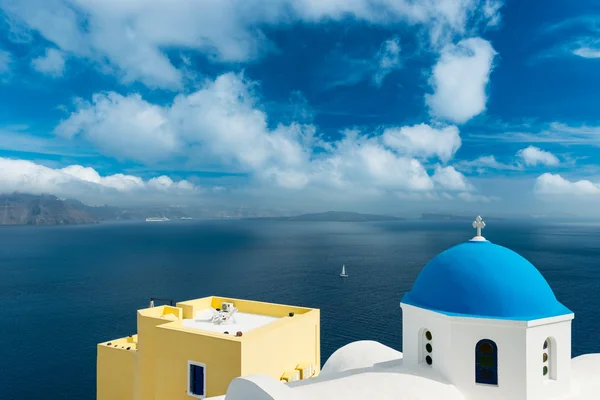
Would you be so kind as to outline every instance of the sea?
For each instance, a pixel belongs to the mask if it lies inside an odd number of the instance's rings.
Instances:
[[[136,310],[148,306],[150,297],[162,297],[180,301],[212,295],[225,296],[321,308],[321,354],[323,363],[339,347],[356,340],[375,340],[397,349],[402,350],[401,297],[411,287],[423,266],[444,249],[470,239],[475,233],[468,221],[408,221],[365,223],[303,222],[252,220],[195,220],[147,223],[107,223],[73,226],[0,226],[0,399],[95,399],[96,343],[136,333]],[[484,234],[490,241],[513,249],[531,261],[545,276],[559,300],[574,312],[572,356],[600,351],[600,224],[503,221],[488,221]],[[342,264],[346,266],[349,279],[339,279]]]

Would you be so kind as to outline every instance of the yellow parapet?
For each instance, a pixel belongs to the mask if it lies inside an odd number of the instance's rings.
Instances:
[[[318,374],[320,365],[320,311],[316,309],[213,296],[179,303],[174,306],[161,306],[138,310],[137,315],[138,334],[128,337],[98,344],[97,375],[97,400],[172,400],[210,397],[224,395],[230,382],[236,377],[251,374],[267,374],[286,381],[308,378]],[[229,317],[212,319],[215,314]],[[228,311],[220,314],[221,308]]]

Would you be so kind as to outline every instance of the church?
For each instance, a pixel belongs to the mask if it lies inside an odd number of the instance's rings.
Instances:
[[[266,375],[239,376],[230,383],[226,395],[212,399],[239,400],[326,400],[339,399],[352,400],[433,399],[456,400],[587,400],[600,398],[600,354],[592,354],[571,358],[571,323],[575,314],[558,301],[547,282],[535,266],[515,252],[486,240],[481,234],[485,224],[479,216],[472,224],[478,233],[471,240],[450,248],[433,258],[422,270],[410,292],[406,293],[400,302],[403,318],[403,353],[373,341],[358,341],[340,348],[327,360],[318,377],[286,383]]]

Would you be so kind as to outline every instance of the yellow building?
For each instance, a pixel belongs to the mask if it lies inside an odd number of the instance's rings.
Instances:
[[[318,374],[320,369],[320,311],[315,309],[212,296],[178,303],[174,306],[160,306],[137,310],[137,335],[98,344],[97,365],[97,400],[170,400],[213,397],[225,394],[229,384],[235,377],[253,374],[266,374],[278,379],[289,381],[308,378]]]

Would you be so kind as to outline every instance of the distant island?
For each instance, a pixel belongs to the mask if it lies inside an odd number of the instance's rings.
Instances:
[[[333,211],[302,214],[297,210],[294,216],[288,211],[269,209],[260,209],[244,207],[215,207],[191,206],[150,206],[146,205],[122,207],[106,205],[88,205],[78,200],[72,199],[63,199],[50,194],[35,194],[14,193],[10,194],[0,194],[0,225],[64,225],[97,223],[107,221],[141,221],[158,219],[183,222],[193,219],[234,219],[257,220],[291,221],[340,222],[367,222],[400,221],[406,218],[387,215],[369,214],[344,211]],[[474,215],[468,215],[437,213],[422,213],[418,219],[426,221],[473,221]],[[482,216],[488,221],[504,219],[499,217]]]
[[[427,213],[422,213],[419,219],[421,220],[444,221],[442,220],[451,221],[472,221],[475,217],[472,215],[457,215],[449,214]],[[485,216],[485,220],[491,221],[492,220],[502,220],[502,218]]]
[[[108,206],[90,206],[73,199],[61,199],[53,195],[37,195],[17,193],[11,194],[0,194],[0,225],[67,225],[97,223],[103,221],[124,221],[143,220],[149,216],[157,216],[177,219],[188,216],[180,209],[175,207],[141,208],[124,208]]]
[[[266,220],[289,221],[311,221],[334,222],[366,222],[389,221],[397,221],[404,220],[404,218],[384,215],[364,214],[352,212],[329,211],[329,212],[305,214],[294,216],[277,217],[245,218],[252,220]]]
[[[16,193],[0,194],[0,225],[65,225],[97,223],[107,221],[144,221],[148,219],[165,219],[186,222],[193,219],[237,219],[253,217],[271,217],[285,215],[290,215],[284,211],[269,209],[241,207],[210,206],[152,206],[146,205],[121,207],[106,205],[88,205],[76,199],[63,199],[51,194],[38,194]]]
[[[74,202],[63,201],[54,196],[46,195],[11,194],[9,195],[0,195],[0,225],[47,225],[70,224],[94,223],[98,220],[78,204]]]

